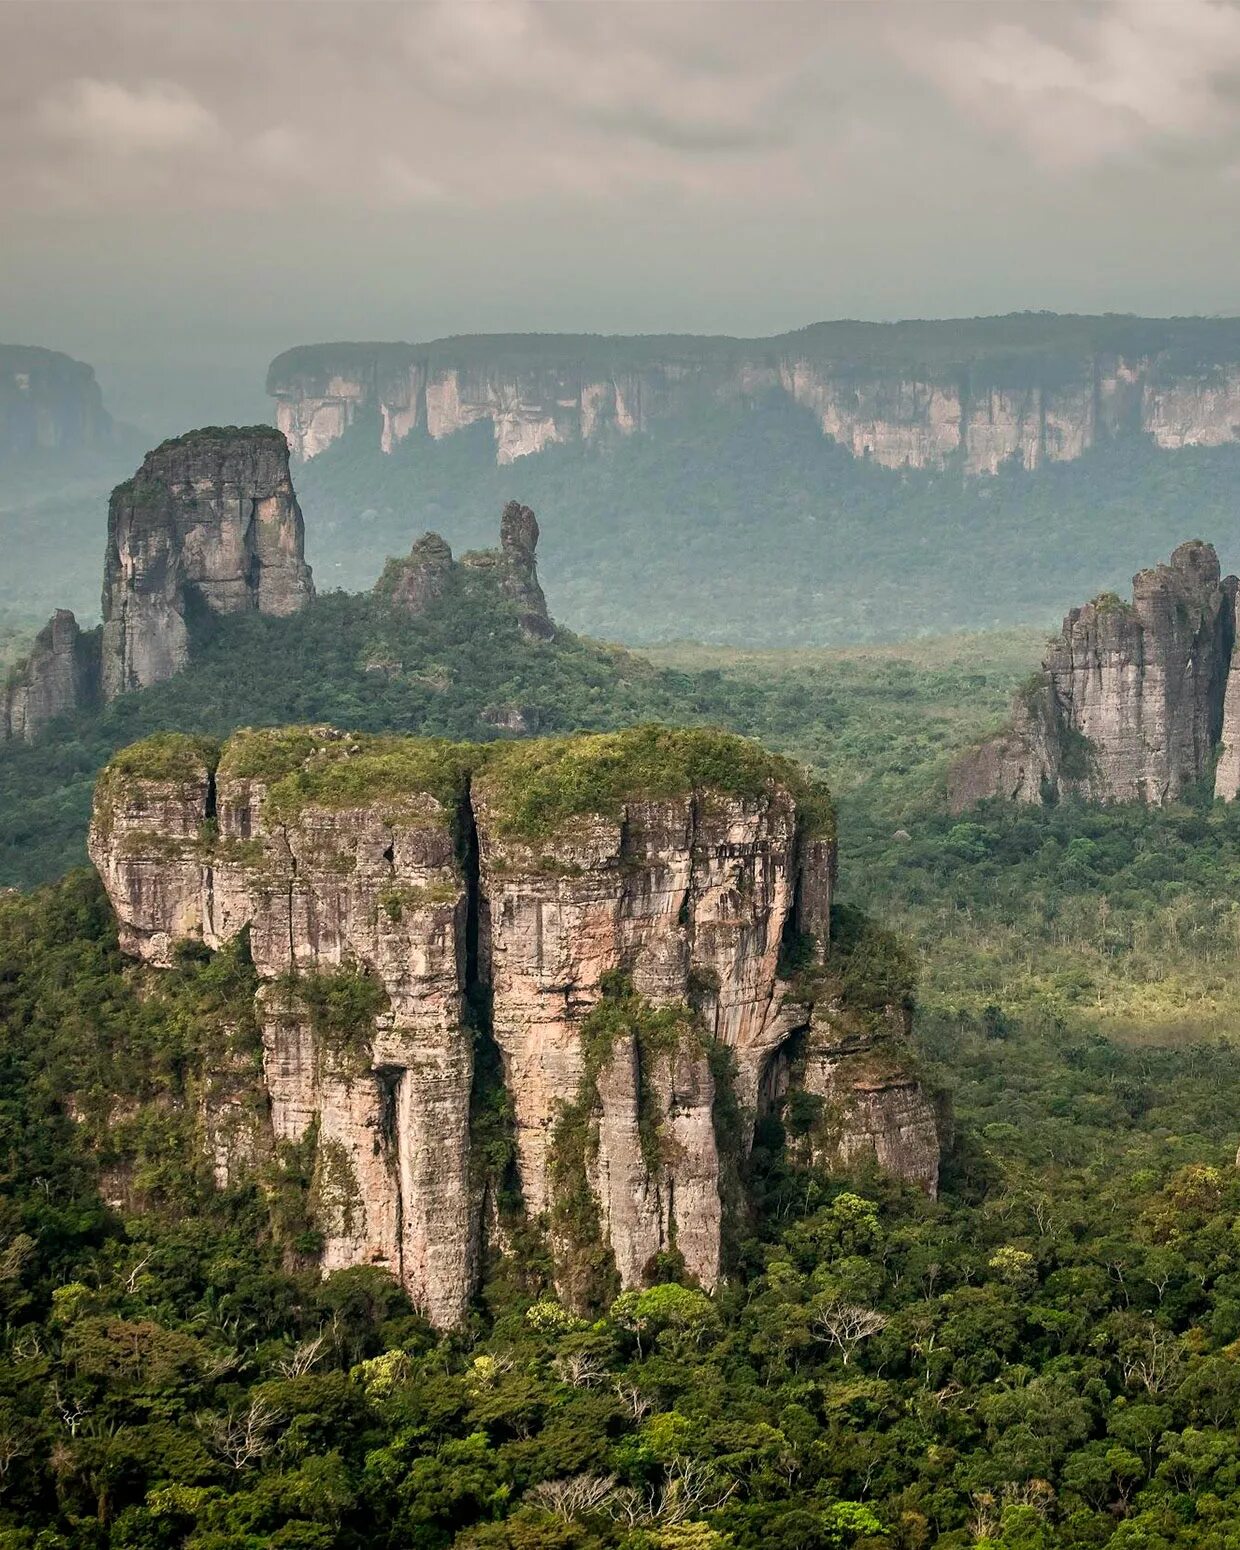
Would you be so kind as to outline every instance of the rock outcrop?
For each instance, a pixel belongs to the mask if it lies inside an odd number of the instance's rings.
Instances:
[[[998,318],[888,324],[826,323],[770,339],[477,336],[423,344],[341,344],[298,347],[273,361],[268,378],[280,427],[298,459],[313,458],[364,416],[386,454],[411,436],[439,440],[478,423],[490,425],[499,464],[561,444],[641,431],[682,408],[693,394],[727,402],[781,394],[812,412],[823,433],[860,457],[890,468],[960,468],[971,474],[993,474],[1013,461],[1026,468],[1078,458],[1090,447],[1119,435],[1147,435],[1164,448],[1223,445],[1240,436],[1240,324],[1234,319],[1155,320],[1022,314]]]
[[[522,631],[530,637],[548,639],[554,637],[555,630],[548,614],[546,599],[538,579],[535,550],[540,533],[534,511],[516,501],[506,503],[501,518],[501,585],[505,594],[516,606]]]
[[[115,428],[103,405],[102,397],[92,367],[58,352],[30,346],[0,345],[0,456],[42,450],[68,451],[109,445]]]
[[[282,436],[269,427],[200,429],[169,441],[148,454],[135,477],[115,489],[110,500],[103,589],[103,690],[106,698],[169,679],[187,663],[189,644],[188,614],[195,605],[219,614],[253,611],[284,616],[300,610],[314,594],[311,576],[304,559],[304,525],[289,473],[287,447]]]
[[[515,608],[522,633],[532,639],[551,640],[556,633],[537,574],[536,548],[540,530],[533,510],[511,500],[501,512],[500,549],[469,552],[458,563],[468,570],[488,573],[497,581],[500,593]],[[448,544],[440,535],[428,532],[416,541],[407,557],[389,560],[374,589],[377,596],[417,617],[444,595],[457,566]]]
[[[288,445],[276,429],[261,427],[200,429],[166,442],[148,454],[135,476],[113,490],[109,507],[103,585],[101,629],[81,633],[72,612],[60,609],[40,634],[28,659],[13,670],[0,694],[0,742],[10,738],[34,739],[54,717],[169,679],[187,664],[190,647],[190,620],[195,608],[218,614],[252,611],[281,616],[296,612],[314,596],[311,572],[304,560],[304,524],[289,473]]]
[[[1072,793],[1095,800],[1165,803],[1209,776],[1223,727],[1236,631],[1236,577],[1222,578],[1213,546],[1197,541],[1179,546],[1168,563],[1134,576],[1131,604],[1109,593],[1068,614],[1037,675],[1016,697],[1010,727],[957,762],[950,776],[950,799],[955,811],[991,795],[1033,803]],[[1218,794],[1234,798],[1237,775],[1230,754],[1218,766]],[[1240,720],[1233,696],[1230,719]]]
[[[841,1014],[826,950],[835,851],[824,799],[793,767],[725,734],[653,730],[481,747],[298,729],[237,734],[223,747],[167,735],[121,753],[99,781],[89,847],[119,918],[122,949],[157,968],[169,965],[178,942],[195,939],[217,948],[246,931],[258,977],[265,1105],[271,1132],[234,1143],[240,1160],[309,1147],[314,1161],[308,1212],[322,1238],[323,1268],[370,1262],[390,1268],[438,1325],[460,1322],[473,1289],[495,1196],[471,1137],[470,1110],[495,1112],[478,1085],[498,1066],[512,1117],[517,1177],[527,1217],[547,1228],[562,1291],[583,1305],[608,1275],[623,1286],[643,1283],[657,1255],[676,1253],[704,1286],[719,1279],[727,1188],[780,1054],[799,1041],[827,1041]],[[938,1157],[933,1110],[902,1062],[903,1035],[881,1030],[869,1037],[870,1067],[832,1069],[829,1097],[835,1159],[864,1155],[933,1191]],[[794,982],[783,965],[793,940],[812,969]],[[219,1176],[232,1176],[229,1147],[206,1141]],[[719,1123],[723,1113],[742,1115],[742,1133]]]
[[[51,720],[99,699],[99,631],[82,632],[72,611],[58,609],[36,638],[30,654],[13,668],[0,694],[0,742],[10,739],[33,741]]]
[[[376,592],[385,597],[394,605],[414,616],[420,616],[443,594],[453,570],[454,562],[450,546],[440,535],[428,532],[416,541],[405,559],[389,561],[376,587]]]

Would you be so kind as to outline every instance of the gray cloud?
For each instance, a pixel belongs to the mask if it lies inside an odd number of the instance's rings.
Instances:
[[[326,336],[409,337],[498,328],[767,332],[824,316],[972,313],[1026,306],[1160,311],[1235,310],[1239,304],[1230,256],[1240,236],[1240,5],[1218,0],[657,0],[436,0],[415,4],[298,0],[8,0],[0,9],[0,201],[5,226],[0,275],[0,337],[24,337],[97,359],[197,356],[248,363],[298,340]]]

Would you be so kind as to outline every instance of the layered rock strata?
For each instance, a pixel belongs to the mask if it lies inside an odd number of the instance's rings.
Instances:
[[[247,931],[258,978],[271,1148],[314,1148],[313,1219],[323,1238],[323,1268],[370,1262],[390,1268],[438,1325],[459,1322],[475,1281],[485,1203],[469,1138],[476,1041],[495,1041],[513,1120],[518,1179],[527,1214],[548,1226],[562,1289],[573,1298],[583,1229],[625,1286],[643,1283],[657,1255],[675,1252],[704,1286],[719,1278],[728,1137],[716,1129],[723,1094],[752,1124],[773,1060],[793,1039],[826,1038],[835,1010],[785,977],[782,955],[796,936],[822,968],[835,857],[822,802],[792,767],[722,735],[656,730],[474,748],[406,739],[349,737],[321,728],[237,734],[220,750],[187,738],[157,738],[119,755],[99,783],[89,846],[118,916],[123,950],[158,968],[170,964],[178,942],[199,939],[216,948]],[[904,1108],[843,1074],[831,1092],[845,1158],[862,1152],[932,1190],[938,1172],[933,1114],[913,1079],[889,1081]],[[593,1201],[586,1228],[564,1205],[577,1197]],[[882,1039],[892,1073],[900,1071],[900,1040]],[[213,1165],[230,1173],[217,1145]]]
[[[1146,435],[1162,448],[1224,445],[1240,435],[1240,326],[1235,319],[1146,320],[1022,314],[999,318],[889,324],[828,323],[769,339],[480,336],[423,344],[341,344],[298,347],[273,361],[268,378],[279,425],[298,459],[313,458],[366,416],[384,453],[419,434],[436,441],[479,423],[490,425],[499,464],[561,444],[634,433],[678,412],[693,394],[727,402],[781,394],[812,412],[823,433],[857,456],[889,468],[961,468],[970,474],[993,474],[1014,461],[1027,469],[1080,457],[1089,447],[1121,435]]]
[[[49,722],[99,698],[99,631],[82,632],[72,611],[57,609],[45,627],[40,631],[28,656],[14,667],[0,693],[0,741],[14,740],[34,741]]]
[[[949,795],[955,811],[991,795],[1035,803],[1071,793],[1100,801],[1138,801],[1161,805],[1212,774],[1215,752],[1226,727],[1240,721],[1236,692],[1228,693],[1236,630],[1236,577],[1222,578],[1213,546],[1196,541],[1179,546],[1169,562],[1134,576],[1131,604],[1109,593],[1068,614],[1037,675],[1016,698],[1010,724],[997,737],[966,754],[951,770]],[[1217,793],[1229,799],[1235,797],[1240,761],[1227,753],[1218,765]]]
[[[0,345],[0,455],[46,450],[69,451],[108,445],[113,437],[113,423],[104,406],[92,367],[58,352],[30,346]]]
[[[187,663],[189,646],[188,614],[195,604],[217,614],[251,611],[287,616],[304,606],[314,594],[311,576],[304,559],[304,524],[289,473],[287,446],[279,433],[267,427],[195,430],[150,452],[135,476],[113,492],[110,502],[103,588],[103,689],[106,698],[170,678]]]

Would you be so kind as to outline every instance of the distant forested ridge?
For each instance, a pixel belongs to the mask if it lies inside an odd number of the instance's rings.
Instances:
[[[684,638],[737,645],[830,645],[1023,624],[1051,626],[1075,598],[1126,588],[1134,571],[1190,534],[1214,541],[1225,570],[1240,566],[1240,445],[1161,450],[1140,436],[1108,442],[1072,461],[1003,469],[993,477],[967,478],[958,470],[898,470],[876,466],[823,437],[810,411],[773,394],[744,404],[720,404],[699,398],[679,415],[639,435],[560,445],[497,467],[491,429],[481,422],[440,441],[412,435],[385,455],[378,446],[377,415],[362,411],[344,436],[294,473],[307,524],[307,553],[321,587],[370,585],[388,553],[404,549],[411,534],[433,528],[459,548],[485,541],[495,508],[514,495],[539,512],[541,573],[556,617],[574,629],[634,643]]]

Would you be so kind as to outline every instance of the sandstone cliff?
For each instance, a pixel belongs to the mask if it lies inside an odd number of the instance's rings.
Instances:
[[[251,610],[282,616],[297,611],[314,593],[303,553],[303,521],[289,475],[287,447],[279,433],[265,427],[196,430],[166,443],[148,454],[136,475],[113,492],[109,508],[103,589],[103,689],[106,698],[170,678],[187,662],[189,635],[186,615],[195,603],[220,615]]]
[[[313,595],[312,577],[304,558],[304,524],[290,478],[287,445],[278,431],[262,426],[192,431],[149,452],[137,473],[111,493],[104,567],[101,630],[81,633],[72,612],[58,609],[25,661],[14,669],[0,692],[0,742],[14,737],[32,741],[54,717],[172,677],[189,659],[189,618],[195,607],[219,614],[251,611],[283,616],[301,609]]]
[[[296,728],[235,735],[224,747],[168,734],[120,754],[99,782],[89,847],[119,918],[123,950],[161,968],[186,939],[218,947],[246,931],[258,979],[266,1113],[257,1133],[211,1149],[221,1177],[240,1160],[310,1148],[313,1178],[308,1206],[327,1268],[366,1262],[390,1268],[438,1325],[458,1323],[473,1290],[498,1187],[471,1139],[471,1112],[489,1107],[480,1084],[497,1067],[512,1117],[517,1183],[527,1216],[547,1229],[562,1291],[582,1305],[611,1286],[641,1284],[659,1254],[677,1254],[705,1286],[718,1280],[731,1180],[780,1053],[805,1040],[832,1047],[842,1015],[825,960],[835,850],[825,796],[789,765],[730,735],[656,730],[477,746]],[[877,1064],[814,1074],[830,1110],[830,1157],[868,1156],[933,1191],[938,1157],[933,1111],[905,1065],[898,1028],[861,1040]],[[811,968],[794,980],[784,964],[792,941]]]
[[[1035,803],[1072,793],[1101,801],[1141,801],[1159,805],[1208,776],[1224,726],[1224,708],[1236,633],[1236,578],[1221,578],[1217,555],[1210,545],[1195,541],[1178,547],[1168,563],[1134,576],[1132,603],[1107,594],[1068,614],[1037,675],[1016,699],[1010,727],[957,762],[950,776],[950,798],[956,811],[988,795]],[[1234,798],[1237,775],[1234,756],[1219,763],[1218,794]],[[1233,701],[1231,719],[1240,719]]]
[[[15,665],[0,692],[0,742],[10,739],[34,741],[49,721],[99,699],[99,631],[82,632],[72,612],[58,609],[36,638],[32,649],[25,660]]]
[[[92,367],[57,352],[29,346],[0,345],[0,456],[42,449],[66,451],[109,444],[113,435],[113,424],[105,409]]]
[[[298,347],[273,361],[268,378],[279,425],[298,459],[313,458],[365,416],[385,454],[412,435],[438,440],[479,422],[491,425],[499,464],[539,452],[551,445],[633,433],[679,411],[694,394],[725,401],[782,393],[812,412],[823,433],[858,456],[890,468],[960,468],[971,474],[992,474],[1013,460],[1026,468],[1077,458],[1098,442],[1123,435],[1146,435],[1165,448],[1220,445],[1235,440],[1240,422],[1240,325],[1233,319],[1152,320],[1023,314],[1000,318],[881,324],[828,323],[769,339],[747,340],[694,337],[480,336],[424,344],[342,344]]]

